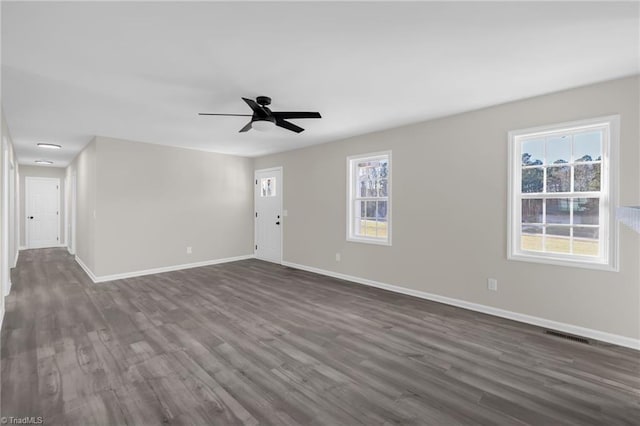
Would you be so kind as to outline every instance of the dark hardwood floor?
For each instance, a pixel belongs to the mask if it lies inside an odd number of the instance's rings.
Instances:
[[[640,352],[600,343],[587,345],[545,335],[539,328],[254,260],[96,284],[94,285],[64,249],[24,250],[13,273],[13,284],[2,329],[1,368],[1,416],[43,416],[45,424],[159,425],[164,424],[216,425],[234,424],[313,425],[400,424],[443,425],[467,424],[606,425],[640,423]]]

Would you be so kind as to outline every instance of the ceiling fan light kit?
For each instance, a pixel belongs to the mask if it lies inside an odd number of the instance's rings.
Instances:
[[[275,120],[262,119],[258,119],[251,122],[251,128],[258,131],[264,132],[272,130],[276,125]]]
[[[286,120],[288,119],[311,118],[322,118],[319,112],[282,111],[271,111],[268,107],[271,103],[271,98],[266,96],[258,96],[255,101],[247,98],[242,98],[249,106],[252,110],[254,114],[231,114],[209,113],[199,113],[199,115],[228,116],[247,116],[251,117],[251,121],[240,130],[240,132],[245,132],[251,129],[262,131],[267,131],[276,126],[292,131],[296,133],[301,133],[304,129]]]

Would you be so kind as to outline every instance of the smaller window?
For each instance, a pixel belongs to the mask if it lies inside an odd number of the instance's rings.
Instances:
[[[352,241],[387,245],[391,245],[391,151],[387,152],[348,157],[347,162],[348,189],[347,240]]]
[[[272,197],[276,196],[276,178],[274,177],[270,177],[266,178],[262,178],[261,181],[261,197]]]

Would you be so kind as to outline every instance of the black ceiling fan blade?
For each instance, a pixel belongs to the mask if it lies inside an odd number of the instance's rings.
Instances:
[[[215,116],[247,116],[251,117],[253,115],[249,114],[230,114],[212,113],[198,113],[198,115]]]
[[[304,129],[290,122],[286,121],[283,119],[276,117],[276,125],[278,126],[297,133],[301,133]]]
[[[261,117],[265,117],[268,115],[267,114],[262,106],[261,106],[255,101],[254,100],[242,97],[243,100],[247,103],[257,116]]]
[[[272,115],[277,118],[286,119],[309,118],[322,118],[319,112],[306,112],[284,111],[277,111],[272,113]]]
[[[245,125],[239,132],[246,132],[252,128],[252,121],[251,121]]]

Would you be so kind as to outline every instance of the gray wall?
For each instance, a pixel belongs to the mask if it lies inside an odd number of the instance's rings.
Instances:
[[[8,251],[9,267],[13,267],[15,263],[18,250],[20,245],[18,227],[19,229],[19,211],[18,207],[19,193],[19,173],[20,167],[17,162],[12,139],[3,111],[0,110],[2,125],[2,140],[5,141],[8,148],[9,174],[9,202],[8,211],[0,213],[0,225],[6,213],[9,217],[9,238]],[[0,168],[4,166],[4,149],[0,145]],[[4,195],[1,192],[5,186],[0,182],[0,201]],[[0,174],[0,180],[4,175],[3,170]]]
[[[76,241],[75,254],[89,269],[93,271],[95,266],[95,226],[96,184],[96,140],[95,137],[73,161],[67,169],[67,176],[69,180],[74,173],[77,177],[76,195],[77,199],[76,222]]]
[[[14,265],[18,248],[17,215],[18,177],[18,172],[19,168],[14,150],[13,143],[5,117],[2,108],[0,107],[1,126],[0,145],[0,234],[2,238],[0,238],[0,324],[4,318],[5,306],[5,299],[4,295],[6,288],[3,287],[5,283],[4,278],[6,277],[10,279],[10,270]],[[8,185],[8,194],[9,202],[7,206],[2,201],[6,195],[4,191],[5,183],[5,155],[8,157],[9,168],[7,173]],[[9,228],[6,236],[2,226],[6,217],[9,221]],[[7,263],[3,262],[5,254],[7,255]],[[7,252],[5,253],[5,241],[7,241]],[[7,148],[7,152],[5,153],[5,147]]]
[[[613,114],[621,114],[620,181],[620,201],[623,206],[640,204],[639,143],[639,80],[633,77],[529,99],[417,124],[256,159],[255,169],[284,166],[284,208],[289,211],[284,226],[284,260],[295,263],[386,283],[633,338],[640,338],[640,236],[625,226],[620,228],[620,273],[511,261],[507,261],[507,131]],[[392,149],[393,197],[393,247],[346,242],[346,156],[379,151]],[[487,277],[498,278],[499,292],[486,291]],[[335,262],[336,252],[341,253],[342,262]]]
[[[26,210],[25,183],[25,177],[37,177],[56,178],[60,180],[60,240],[60,244],[66,244],[65,239],[66,208],[65,203],[65,169],[56,167],[20,165],[20,187],[20,214],[19,218],[20,226],[20,243],[21,247],[26,247],[26,217],[28,213]]]
[[[82,167],[78,167],[78,206],[81,198],[93,198],[94,207],[79,208],[78,224],[83,221],[91,226],[93,231],[78,226],[78,254],[96,276],[100,276],[132,272],[252,254],[253,238],[253,160],[245,158],[101,137],[97,137],[91,150],[92,161],[86,161],[86,171],[81,173]],[[95,232],[88,240],[93,241],[94,253],[83,258],[80,240],[85,240],[88,232]],[[95,189],[83,194],[80,187],[91,188],[91,179],[95,179]],[[192,247],[192,254],[185,252],[188,246]],[[92,210],[96,212],[95,220],[91,220]]]

